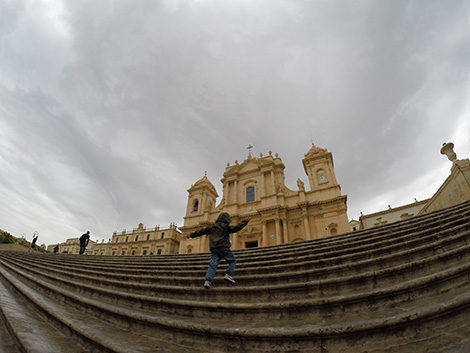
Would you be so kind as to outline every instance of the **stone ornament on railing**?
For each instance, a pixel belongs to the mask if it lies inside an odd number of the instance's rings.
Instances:
[[[457,159],[456,153],[453,151],[454,145],[451,141],[450,143],[443,143],[443,145],[440,151],[441,154],[445,154],[451,162],[455,162]]]

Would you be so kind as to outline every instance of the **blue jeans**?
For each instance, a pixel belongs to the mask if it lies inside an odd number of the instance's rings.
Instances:
[[[233,276],[235,267],[236,265],[236,261],[235,257],[230,249],[231,248],[219,248],[211,250],[211,254],[209,267],[207,271],[205,279],[208,281],[212,282],[219,264],[223,257],[228,263],[227,275]]]

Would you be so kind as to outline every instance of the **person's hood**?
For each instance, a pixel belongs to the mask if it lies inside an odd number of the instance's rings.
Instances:
[[[220,214],[217,219],[216,222],[220,222],[222,223],[229,224],[231,222],[231,218],[229,214],[225,212],[224,212]]]

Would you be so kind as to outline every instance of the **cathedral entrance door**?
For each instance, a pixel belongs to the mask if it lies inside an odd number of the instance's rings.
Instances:
[[[245,248],[253,248],[258,247],[258,241],[249,241],[245,242]]]

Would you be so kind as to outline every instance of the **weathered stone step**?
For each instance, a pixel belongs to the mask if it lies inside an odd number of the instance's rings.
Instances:
[[[18,347],[18,352],[39,353],[50,352],[56,352],[64,350],[80,353],[90,352],[91,351],[78,342],[63,334],[54,327],[49,324],[46,317],[40,316],[33,307],[24,297],[22,298],[15,292],[14,288],[9,288],[8,284],[4,283],[4,279],[0,276],[0,291],[1,295],[0,302],[0,308],[5,323],[8,327],[12,337],[16,338],[16,347]]]
[[[398,238],[405,236],[411,237],[422,230],[418,227],[413,227],[411,224],[406,227],[398,227],[392,232],[381,227],[374,228],[371,234],[361,236],[356,233],[347,234],[351,237],[343,235],[305,242],[299,243],[293,243],[267,247],[259,248],[255,250],[251,249],[238,250],[234,252],[240,260],[256,258],[256,254],[263,254],[263,257],[268,258],[272,261],[276,259],[280,261],[285,258],[286,253],[316,252],[321,253],[333,249],[337,250],[350,248],[352,243],[355,247],[370,245],[378,242]],[[118,266],[139,267],[144,266],[170,266],[176,263],[181,266],[184,261],[192,266],[205,263],[208,257],[208,253],[195,255],[164,255],[143,257],[97,256],[103,258],[97,261],[104,261],[109,262]],[[470,223],[470,209],[464,214],[455,214],[444,222],[441,220],[423,222],[423,226],[428,233],[433,231],[437,233],[441,230],[450,227]],[[83,256],[73,260],[91,265],[97,260],[95,256],[84,259]]]
[[[309,246],[325,246],[331,243],[342,242],[347,242],[348,244],[353,240],[354,244],[366,239],[373,239],[378,233],[389,237],[397,232],[409,232],[410,229],[417,230],[419,224],[416,220],[426,217],[431,218],[421,222],[424,227],[429,228],[433,223],[442,224],[452,219],[456,219],[460,222],[468,222],[470,213],[470,202],[466,202],[465,207],[458,206],[463,209],[458,212],[454,210],[453,214],[448,211],[439,211],[410,219],[366,230],[299,243],[292,243],[253,249],[246,249],[234,251],[241,260],[244,256],[252,258],[254,254],[260,252],[266,255],[271,252],[278,253],[283,249],[293,249],[302,250]],[[208,255],[204,253],[202,254],[168,255],[148,256],[144,257],[100,256],[106,261],[120,263],[126,265],[139,264],[139,262],[149,263],[170,263],[174,261],[181,263],[183,260],[194,265],[194,260],[198,260],[206,263]],[[77,260],[89,263],[93,263],[94,257],[81,257]],[[73,255],[65,255],[56,254],[56,256],[65,259]],[[435,217],[439,213],[442,213],[448,217]],[[408,224],[404,228],[403,224]]]
[[[196,353],[200,351],[190,346],[177,344],[170,344],[163,338],[136,335],[131,329],[122,328],[112,323],[99,319],[83,310],[77,310],[69,303],[63,303],[53,300],[45,295],[19,280],[4,268],[0,267],[0,274],[15,290],[26,298],[51,321],[55,321],[58,325],[62,326],[61,330],[57,330],[43,321],[34,322],[30,317],[25,321],[25,325],[36,324],[30,331],[35,331],[39,328],[45,331],[25,339],[30,340],[34,337],[34,341],[30,342],[24,351],[30,353],[62,352],[67,353],[71,352],[78,353],[83,352],[92,353],[96,352],[137,353],[167,353],[171,352],[180,353],[191,351]],[[73,338],[82,341],[85,349],[79,347],[75,342],[71,342],[70,337],[64,337],[65,341],[58,344],[56,336],[60,335],[62,330],[68,331]],[[7,302],[3,296],[0,300],[2,307]],[[19,305],[14,309],[23,310],[25,306]],[[80,300],[79,296],[74,299]]]
[[[6,319],[2,312],[0,305],[0,352],[5,353],[21,353],[20,349],[15,342],[13,333],[9,331],[6,325]],[[6,292],[0,292],[2,295],[6,295]]]
[[[321,323],[288,324],[278,323],[281,327],[274,325],[277,321],[267,321],[257,317],[255,321],[248,319],[251,324],[244,326],[229,326],[231,320],[224,320],[226,325],[219,325],[207,324],[209,319],[206,315],[203,321],[189,319],[185,320],[174,320],[173,316],[153,315],[138,309],[130,310],[126,308],[111,305],[89,298],[84,297],[58,287],[49,286],[49,290],[53,289],[56,294],[62,295],[65,302],[77,307],[89,317],[97,316],[105,318],[116,326],[125,326],[132,323],[132,329],[145,336],[154,337],[164,337],[171,343],[191,342],[196,347],[204,347],[206,351],[217,352],[229,352],[236,351],[243,352],[286,351],[282,347],[305,352],[314,352],[319,346],[320,341],[325,342],[329,341],[328,345],[335,347],[337,340],[346,341],[353,336],[374,336],[374,332],[378,332],[382,335],[399,330],[413,329],[418,324],[422,333],[427,321],[439,318],[452,318],[462,314],[468,314],[470,303],[470,296],[467,292],[454,295],[450,298],[440,303],[425,304],[407,311],[399,311],[394,316],[343,322],[333,325],[325,325]],[[122,341],[123,337],[115,335],[115,344],[119,345]],[[16,278],[9,277],[14,282]],[[41,280],[36,280],[36,285]]]
[[[432,235],[427,238],[433,242],[425,242],[425,237],[418,238],[411,243],[400,243],[390,249],[386,250],[380,248],[360,253],[333,257],[329,259],[317,259],[318,256],[309,257],[309,256],[295,258],[287,265],[275,265],[260,263],[257,267],[245,268],[242,263],[237,266],[236,274],[238,279],[246,285],[259,285],[264,279],[270,283],[292,282],[299,280],[303,281],[341,275],[340,271],[361,271],[374,269],[378,270],[405,262],[433,255],[437,252],[441,252],[458,247],[463,246],[468,242],[469,231],[449,236],[436,236]],[[105,279],[113,278],[119,280],[166,285],[199,286],[207,266],[196,271],[185,271],[137,270],[119,269],[96,265],[93,269],[68,263],[64,265],[53,261],[49,262],[45,259],[53,258],[53,255],[40,257],[28,258],[29,263],[38,265],[42,263],[52,269],[68,271],[72,269],[75,275],[86,275],[99,276]],[[27,256],[19,253],[4,253],[3,256],[15,257],[19,259]],[[412,247],[416,243],[424,242],[424,246]],[[453,233],[459,229],[447,229],[447,233]],[[219,274],[223,274],[224,266],[220,266]],[[371,263],[376,267],[370,267]]]
[[[94,298],[102,302],[130,308],[142,308],[157,315],[170,314],[194,318],[204,318],[214,320],[229,320],[234,321],[247,318],[255,312],[258,319],[275,320],[282,317],[284,322],[289,319],[298,320],[329,320],[327,324],[333,324],[330,310],[335,310],[335,320],[348,314],[357,315],[371,306],[371,299],[378,306],[386,307],[390,302],[392,307],[402,306],[401,310],[408,306],[413,307],[414,303],[409,299],[418,294],[422,304],[427,297],[433,300],[439,300],[440,294],[452,290],[457,291],[463,286],[464,290],[468,290],[468,276],[470,272],[470,263],[458,266],[430,275],[396,284],[359,293],[321,298],[306,298],[291,300],[274,301],[261,303],[223,303],[199,302],[192,300],[180,300],[147,296],[112,290],[70,282],[66,285],[57,278],[48,276],[46,281],[1,261],[3,266],[30,283],[35,283],[39,288],[55,295],[63,291],[70,293],[80,293],[82,297]],[[368,317],[374,316],[374,311],[368,311]],[[326,307],[328,314],[321,316]],[[383,309],[375,314],[383,315]]]
[[[416,246],[411,243],[406,244],[404,241],[408,239],[416,244],[434,240],[434,238],[441,238],[450,234],[453,234],[461,229],[466,229],[470,228],[470,219],[465,223],[460,222],[457,225],[453,223],[443,226],[434,227],[412,234],[397,235],[391,239],[363,245],[352,242],[349,248],[339,248],[332,247],[315,251],[305,248],[296,252],[292,252],[288,254],[265,256],[261,258],[238,258],[238,270],[242,270],[251,266],[260,266],[260,261],[269,261],[271,267],[272,266],[292,263],[292,257],[295,257],[295,261],[306,259],[335,258],[340,259],[343,254],[351,257],[353,253],[371,249],[377,250],[382,246],[388,246],[394,244],[401,246]],[[111,270],[114,269],[122,273],[131,273],[132,270],[143,270],[147,269],[153,272],[160,269],[163,274],[168,272],[172,273],[180,268],[184,270],[188,268],[197,269],[203,271],[207,268],[208,258],[207,255],[205,261],[196,263],[183,265],[184,262],[176,263],[155,263],[149,259],[148,264],[139,264],[133,265],[124,263],[119,265],[115,264],[106,266]],[[43,254],[32,254],[43,261],[58,262],[72,265],[77,268],[84,267],[90,270],[97,264],[101,271],[107,261],[106,257],[101,256],[92,258],[80,256],[75,256],[57,257],[53,255],[49,257],[44,257]]]
[[[211,291],[201,290],[202,277],[188,278],[186,286],[173,286],[158,284],[158,278],[142,284],[137,275],[128,277],[110,274],[99,276],[95,276],[91,274],[76,274],[73,270],[35,264],[27,259],[2,257],[11,264],[36,275],[59,280],[71,286],[82,284],[98,288],[113,289],[130,293],[177,299],[188,299],[202,301],[223,302],[250,302],[265,301],[273,299],[292,299],[296,297],[326,297],[340,292],[345,294],[367,290],[415,278],[452,267],[457,264],[468,262],[470,258],[470,245],[465,245],[446,251],[441,246],[438,253],[431,256],[413,261],[409,251],[401,258],[407,258],[408,262],[400,261],[395,265],[378,270],[374,266],[378,260],[367,260],[349,265],[343,265],[338,268],[336,274],[325,279],[321,269],[314,269],[307,273],[303,271],[280,273],[276,274],[285,280],[280,284],[274,284],[282,281],[273,281],[264,274],[255,273],[237,277],[238,286],[218,286],[223,282],[220,277]],[[244,285],[253,277],[259,280],[251,286]],[[470,236],[470,232],[467,232],[467,240]]]

